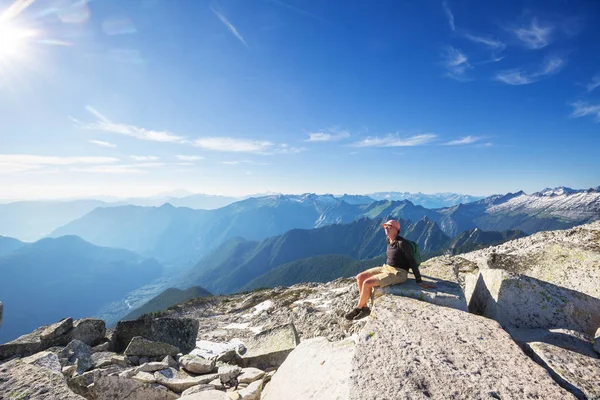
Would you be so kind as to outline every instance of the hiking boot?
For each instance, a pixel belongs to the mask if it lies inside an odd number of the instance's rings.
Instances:
[[[354,321],[359,320],[368,316],[369,314],[370,316],[371,311],[369,307],[365,306],[366,307],[361,308],[359,313],[353,318]]]
[[[354,309],[346,314],[345,317],[348,320],[352,320],[359,314],[362,309],[360,308],[354,308]]]

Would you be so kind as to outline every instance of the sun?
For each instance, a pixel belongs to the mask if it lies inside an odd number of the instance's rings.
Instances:
[[[14,21],[0,19],[0,62],[15,58],[20,58],[26,52],[28,44],[33,37],[36,36],[36,32],[30,29],[26,29],[18,26]]]

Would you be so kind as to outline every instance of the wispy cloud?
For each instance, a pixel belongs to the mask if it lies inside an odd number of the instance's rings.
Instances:
[[[73,118],[71,118],[77,125],[85,129],[95,130],[120,134],[137,138],[143,140],[161,142],[168,142],[181,143],[185,142],[185,138],[173,134],[167,131],[159,131],[149,130],[132,125],[111,122],[109,119],[91,106],[86,106],[86,110],[97,118],[96,122],[88,123],[79,121]]]
[[[467,56],[460,50],[450,46],[446,50],[444,54],[444,59],[443,64],[447,71],[446,76],[461,81],[469,80],[465,75],[467,71],[471,66],[468,61]]]
[[[24,154],[0,154],[0,172],[15,172],[30,171],[54,167],[78,165],[103,164],[110,164],[119,162],[119,158],[107,157],[92,157],[82,156],[70,157],[44,156]]]
[[[444,11],[447,17],[449,25],[452,31],[455,31],[456,29],[454,20],[454,16],[447,2],[445,0],[442,4],[444,9]]]
[[[532,73],[529,73],[521,69],[514,69],[497,72],[495,79],[504,83],[512,85],[519,85],[530,84],[549,77],[559,72],[567,63],[566,59],[559,57],[554,57],[546,60],[539,70]]]
[[[176,155],[176,157],[178,160],[185,161],[197,161],[202,160],[205,158],[201,156],[177,155]]]
[[[304,141],[313,142],[319,142],[338,141],[350,137],[350,133],[347,131],[343,131],[339,132],[332,130],[328,132],[323,132],[309,133],[309,138]]]
[[[197,139],[192,142],[194,146],[207,150],[215,151],[228,152],[255,153],[266,153],[275,147],[274,143],[267,141],[258,141],[225,137],[209,137]]]
[[[506,48],[506,44],[498,40],[487,37],[475,35],[467,33],[464,33],[463,36],[469,40],[476,43],[482,44],[489,48],[496,50],[502,50]]]
[[[509,29],[527,48],[534,49],[540,49],[550,44],[555,26],[549,23],[541,24],[537,18],[533,17],[529,26],[530,27],[520,27]]]
[[[130,158],[134,159],[136,161],[141,161],[139,162],[146,161],[156,161],[160,159],[159,157],[153,156],[140,156],[130,155]]]
[[[580,101],[571,104],[574,109],[570,117],[576,118],[590,115],[594,117],[595,122],[600,122],[600,104],[590,104],[586,102]]]
[[[212,12],[219,18],[232,34],[247,48],[249,48],[249,47],[246,42],[242,36],[228,19],[221,13],[212,8]]]
[[[116,145],[111,143],[102,141],[95,140],[91,140],[88,142],[99,146],[111,148],[115,148],[116,146]]]
[[[586,88],[588,92],[590,92],[594,90],[599,87],[600,87],[600,74],[596,74],[592,79],[591,82],[586,85]]]
[[[133,174],[144,173],[148,171],[134,165],[109,165],[107,166],[99,166],[79,167],[75,167],[69,168],[69,171],[74,172],[92,173],[111,174]]]
[[[454,146],[455,145],[466,145],[475,143],[483,138],[471,136],[467,136],[456,140],[454,140],[444,143],[444,145]]]
[[[361,141],[350,144],[353,147],[405,147],[425,145],[433,141],[438,136],[434,134],[419,134],[406,138],[402,138],[397,135],[389,135],[383,138],[377,137],[369,137]]]
[[[268,163],[258,162],[247,160],[238,160],[236,161],[221,161],[220,164],[229,165],[249,164],[265,166],[265,165],[269,165]]]

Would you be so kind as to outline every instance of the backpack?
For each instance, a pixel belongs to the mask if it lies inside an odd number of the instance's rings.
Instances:
[[[418,267],[421,263],[421,258],[419,248],[417,243],[413,241],[406,239],[410,244],[412,249],[413,257]]]

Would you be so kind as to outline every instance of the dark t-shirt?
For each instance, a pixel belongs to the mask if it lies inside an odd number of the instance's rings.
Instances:
[[[387,264],[397,269],[403,269],[407,271],[412,269],[416,282],[418,283],[422,282],[422,280],[418,266],[413,256],[412,248],[409,242],[399,235],[398,235],[394,241],[390,241],[386,236],[387,246]]]

